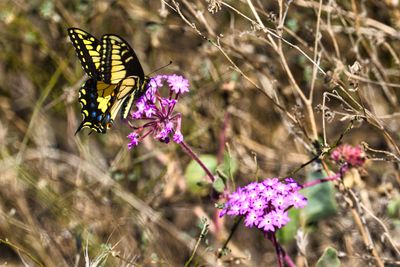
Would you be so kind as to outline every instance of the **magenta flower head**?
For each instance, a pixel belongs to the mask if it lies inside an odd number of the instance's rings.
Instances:
[[[172,140],[177,143],[181,143],[183,140],[183,136],[181,132],[181,114],[173,112],[178,100],[179,96],[189,91],[189,84],[188,80],[181,76],[174,74],[172,75],[158,75],[152,78],[148,84],[148,88],[145,94],[138,99],[135,103],[136,107],[133,111],[129,120],[129,123],[133,130],[134,131],[127,136],[130,140],[128,147],[130,149],[137,146],[146,136],[151,136],[161,142],[169,143],[172,137]],[[166,88],[168,88],[167,97],[165,97],[161,94],[160,89]]]
[[[220,218],[225,215],[234,216],[244,216],[244,220],[245,226],[251,228],[255,227],[265,232],[274,232],[285,225],[290,221],[287,211],[291,208],[303,208],[307,203],[307,199],[297,192],[302,188],[293,178],[286,178],[284,182],[280,182],[277,178],[268,178],[261,182],[253,182],[244,187],[240,187],[234,192],[228,195],[228,200],[225,204],[220,214]]]
[[[333,150],[331,154],[331,158],[337,163],[342,164],[342,163],[346,163],[350,166],[355,167],[360,167],[364,164],[366,159],[364,151],[363,151],[361,146],[356,146],[354,147],[350,145],[346,144],[338,146],[336,149]]]

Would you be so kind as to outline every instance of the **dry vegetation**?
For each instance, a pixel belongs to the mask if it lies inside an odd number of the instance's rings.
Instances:
[[[106,135],[81,133],[73,135],[81,119],[77,97],[79,87],[86,78],[65,31],[72,26],[84,29],[98,37],[107,32],[123,36],[131,43],[148,73],[172,60],[173,64],[160,72],[182,74],[191,81],[191,92],[180,101],[178,108],[183,116],[183,135],[196,153],[220,156],[227,150],[239,165],[234,177],[236,184],[245,184],[257,177],[293,177],[301,183],[318,170],[337,171],[326,153],[339,143],[363,144],[368,158],[366,169],[354,172],[348,183],[335,185],[337,210],[327,218],[301,224],[296,241],[287,241],[283,246],[299,266],[314,266],[326,247],[337,248],[343,266],[395,266],[400,264],[399,177],[400,152],[399,148],[400,32],[400,3],[395,0],[340,1],[282,0],[220,0],[172,1],[107,0],[95,1],[8,0],[0,2],[0,152],[0,266],[85,266],[87,251],[91,264],[106,257],[105,266],[183,266],[190,256],[201,231],[199,224],[202,218],[208,218],[209,232],[197,248],[192,266],[270,266],[277,264],[274,248],[260,232],[240,226],[229,243],[230,254],[217,258],[217,250],[223,246],[233,222],[229,219],[216,219],[215,199],[208,194],[200,195],[188,190],[184,173],[190,158],[174,143],[166,145],[149,139],[129,152],[126,147],[129,128],[119,119]]]

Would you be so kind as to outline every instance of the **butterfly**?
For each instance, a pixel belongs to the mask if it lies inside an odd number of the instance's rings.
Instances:
[[[126,119],[133,104],[136,99],[145,93],[149,81],[149,77],[145,76],[141,65],[138,58],[133,50],[123,38],[113,34],[107,34],[102,36],[100,40],[83,30],[78,28],[69,28],[68,33],[77,55],[85,72],[89,77],[81,87],[79,93],[79,101],[81,105],[81,112],[83,116],[83,121],[75,132],[77,133],[83,128],[87,127],[99,133],[106,133],[107,129],[111,128],[120,109],[121,111],[121,118]]]

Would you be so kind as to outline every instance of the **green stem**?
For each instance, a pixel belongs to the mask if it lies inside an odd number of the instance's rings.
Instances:
[[[186,267],[190,266],[191,262],[192,262],[196,252],[200,244],[201,240],[203,240],[206,235],[208,231],[209,223],[207,222],[205,222],[199,237],[196,243],[192,253],[190,257],[185,264],[184,267]]]
[[[239,225],[243,219],[242,215],[234,224],[227,239],[220,250],[220,252],[218,254],[218,258],[222,257],[223,255],[224,250],[226,249],[229,242],[233,236],[233,235],[237,229]]]

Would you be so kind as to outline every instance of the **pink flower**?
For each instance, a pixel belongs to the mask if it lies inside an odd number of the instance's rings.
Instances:
[[[177,143],[183,142],[183,136],[181,132],[181,114],[173,112],[178,101],[179,95],[189,91],[189,82],[184,77],[174,74],[172,75],[159,75],[153,78],[149,81],[146,93],[135,102],[136,108],[131,114],[130,123],[134,131],[128,136],[131,140],[127,147],[130,149],[134,147],[147,136],[151,136],[161,142],[169,143],[172,137],[172,140]],[[157,91],[165,85],[165,81],[167,81],[169,92],[168,97],[164,97]]]
[[[272,216],[273,223],[276,227],[280,228],[287,224],[290,220],[290,219],[288,216],[288,212],[285,211],[281,209],[277,209],[276,211],[272,211],[271,214],[271,218]]]
[[[292,205],[296,208],[302,208],[306,206],[307,202],[306,198],[300,194],[299,194],[296,192],[290,196],[291,202]]]
[[[346,163],[351,166],[354,167],[361,167],[365,162],[365,154],[361,147],[362,146],[356,146],[354,147],[350,145],[346,144],[339,146],[331,152],[331,158],[336,162],[342,164],[342,163]]]
[[[167,80],[170,86],[172,91],[173,91],[177,94],[181,93],[181,94],[189,91],[189,85],[188,80],[185,79],[181,76],[175,75],[175,74],[167,77]]]
[[[250,228],[255,227],[265,232],[273,232],[287,224],[290,220],[288,216],[287,209],[290,207],[299,208],[305,206],[307,202],[306,198],[297,192],[302,188],[291,178],[287,178],[284,182],[280,182],[276,177],[272,179],[267,179],[259,183],[255,182],[249,184],[243,187],[239,187],[236,191],[228,195],[228,200],[225,204],[220,214],[220,218],[225,215],[234,216],[243,216],[245,219],[245,226]]]
[[[134,133],[130,133],[127,137],[131,140],[130,141],[128,145],[128,149],[132,149],[133,147],[137,146],[139,142],[138,138],[138,134]]]
[[[265,232],[273,232],[275,231],[275,227],[274,227],[272,215],[271,213],[268,213],[266,214],[260,218],[258,223],[257,227],[261,229]]]

